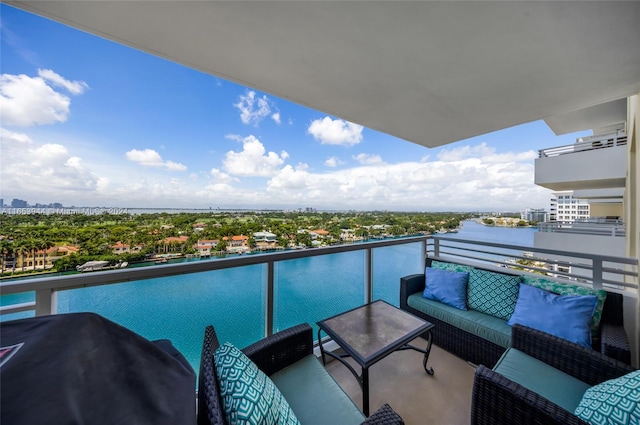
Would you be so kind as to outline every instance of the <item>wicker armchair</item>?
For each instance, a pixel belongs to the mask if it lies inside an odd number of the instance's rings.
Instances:
[[[242,350],[266,375],[270,375],[300,360],[313,352],[313,339],[311,327],[307,324],[301,324],[274,334],[251,345]],[[213,326],[207,326],[205,330],[198,382],[198,425],[227,425],[222,408],[222,403],[212,355],[218,347],[219,343]],[[403,419],[386,403],[364,421],[361,425],[404,425]]]
[[[471,424],[485,424],[489,425],[510,424],[587,424],[573,414],[537,394],[480,364],[476,371],[472,395]],[[542,332],[519,325],[513,325],[511,346],[592,386],[593,385],[622,376],[634,370],[631,366],[592,350]]]

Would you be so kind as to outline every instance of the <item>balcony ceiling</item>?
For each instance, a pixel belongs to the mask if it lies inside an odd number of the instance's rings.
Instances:
[[[433,147],[528,122],[565,115],[574,119],[577,111],[640,92],[640,2],[589,1],[448,2],[419,1],[415,2],[234,1],[23,1],[3,0],[4,2],[94,34],[243,85],[429,147]]]

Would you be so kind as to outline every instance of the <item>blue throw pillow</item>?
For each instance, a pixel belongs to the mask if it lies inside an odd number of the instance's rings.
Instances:
[[[425,288],[423,292],[423,297],[425,298],[439,301],[456,308],[467,311],[466,300],[467,285],[469,274],[468,272],[458,272],[427,267],[425,271]]]
[[[580,403],[574,412],[576,416],[591,424],[621,425],[636,424],[640,423],[640,370],[636,370],[624,376],[604,382],[588,389],[585,393]]]
[[[576,343],[591,349],[591,332],[590,325],[597,301],[596,296],[592,295],[576,296],[561,296],[521,283],[519,293],[514,313],[507,323],[511,325],[518,323]]]

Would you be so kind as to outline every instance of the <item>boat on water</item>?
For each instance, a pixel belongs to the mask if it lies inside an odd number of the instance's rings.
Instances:
[[[125,268],[128,266],[128,262],[121,262],[111,266],[109,261],[99,260],[93,260],[85,263],[81,265],[76,266],[76,270],[79,272],[88,272],[93,271],[108,270]]]

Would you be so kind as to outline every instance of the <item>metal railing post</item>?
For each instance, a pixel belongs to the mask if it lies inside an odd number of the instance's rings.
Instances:
[[[265,331],[265,335],[269,336],[273,334],[274,317],[274,261],[268,261],[267,264],[266,300],[266,304]]]
[[[603,288],[603,263],[602,259],[598,258],[593,258],[592,283],[593,288]]]
[[[422,241],[421,248],[421,256],[422,264],[421,262],[422,268],[422,270],[424,270],[426,266],[427,246],[427,244],[428,240],[426,239]]]
[[[365,279],[364,301],[366,305],[367,304],[373,301],[373,252],[372,248],[367,248],[365,252],[365,271],[364,269]]]
[[[41,289],[35,291],[35,316],[42,316],[49,315],[57,313],[57,291],[50,289]]]
[[[440,242],[438,238],[434,238],[434,255],[435,257],[439,257],[440,255]]]

